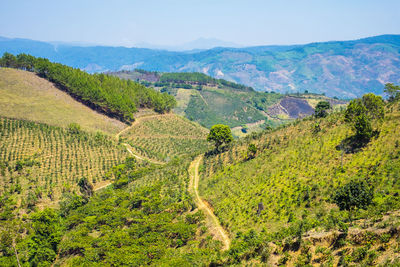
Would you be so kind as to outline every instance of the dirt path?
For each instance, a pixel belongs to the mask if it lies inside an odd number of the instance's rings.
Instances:
[[[115,138],[116,138],[117,141],[121,135],[122,134],[131,129],[141,121],[144,119],[147,119],[157,117],[165,116],[165,114],[152,114],[154,115],[141,116],[143,117],[136,118],[134,122],[129,126],[123,129],[123,130],[116,134]]]
[[[125,132],[130,130],[142,120],[156,117],[164,116],[166,115],[160,114],[157,114],[153,115],[149,115],[140,117],[136,119],[135,120],[131,125],[123,129],[123,130],[116,134],[115,138],[116,138],[117,142],[122,134]],[[130,154],[137,159],[145,161],[148,161],[154,164],[159,164],[161,165],[166,163],[162,162],[161,162],[147,158],[140,156],[134,153],[133,154],[132,147],[127,143],[122,143]]]
[[[190,165],[189,170],[190,178],[189,187],[189,191],[193,194],[195,198],[195,202],[199,209],[205,213],[206,217],[206,224],[211,233],[215,236],[213,237],[223,243],[223,250],[228,250],[230,246],[231,240],[226,232],[220,224],[218,219],[210,208],[205,201],[201,199],[198,191],[199,179],[199,166],[204,156],[198,156]]]
[[[126,148],[129,153],[134,157],[140,160],[144,161],[148,161],[154,164],[157,164],[162,165],[166,163],[157,161],[147,158],[143,157],[133,153],[132,151],[132,147],[128,144],[127,143],[123,143],[123,144]]]
[[[200,96],[206,105],[208,106],[208,104],[204,97],[203,97],[201,93],[199,93]]]
[[[94,191],[97,191],[106,187],[107,187],[113,183],[109,181],[104,181],[99,183],[95,186],[94,187]]]

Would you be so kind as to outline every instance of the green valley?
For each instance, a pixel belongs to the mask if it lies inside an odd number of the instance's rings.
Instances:
[[[386,84],[387,101],[371,93],[349,102],[309,93],[288,95],[256,92],[251,88],[197,73],[162,73],[141,71],[89,75],[42,59],[31,59],[46,62],[45,76],[38,65],[30,71],[22,70],[27,66],[4,63],[4,55],[1,62],[8,66],[0,70],[0,265],[9,266],[238,266],[310,266],[395,265],[400,263],[400,186],[398,182],[400,175],[400,139],[397,132],[400,127],[400,86]],[[104,89],[104,102],[90,98]],[[13,64],[29,56],[18,56]],[[64,71],[71,74],[74,79],[63,76]],[[91,82],[102,82],[92,87],[86,85]]]

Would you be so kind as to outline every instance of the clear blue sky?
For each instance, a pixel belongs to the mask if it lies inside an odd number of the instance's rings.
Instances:
[[[346,40],[389,33],[400,34],[400,0],[243,0],[139,0],[70,0],[66,1],[48,0],[0,0],[0,36],[26,38],[47,41],[57,41],[93,43],[107,45],[119,45],[130,46],[142,42],[167,45],[175,45],[191,41],[200,37],[215,38],[244,45],[289,44],[334,40]]]

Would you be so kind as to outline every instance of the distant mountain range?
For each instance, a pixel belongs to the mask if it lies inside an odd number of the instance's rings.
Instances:
[[[178,51],[197,52],[201,50],[205,50],[214,48],[219,47],[233,47],[238,48],[243,46],[232,42],[228,42],[224,41],[214,38],[199,38],[197,39],[183,44],[177,45],[156,45],[144,42],[136,44],[136,47],[141,48],[158,49],[172,51]]]
[[[45,57],[51,60],[93,72],[140,69],[168,72],[201,72],[217,78],[221,78],[250,86],[261,91],[290,92],[302,92],[306,90],[316,93],[324,93],[329,96],[337,96],[343,98],[348,98],[362,95],[366,92],[382,93],[386,82],[400,83],[400,35],[382,35],[351,41],[336,41],[287,46],[263,46],[239,48],[231,48],[221,47],[198,51],[184,52],[178,52],[156,49],[97,46],[77,46],[60,43],[56,44],[23,39],[12,39],[0,37],[0,53],[9,52],[14,54],[23,53],[28,53],[35,56]]]

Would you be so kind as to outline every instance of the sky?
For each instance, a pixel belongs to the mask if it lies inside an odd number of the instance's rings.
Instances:
[[[383,34],[400,34],[400,0],[240,0],[139,0],[70,0],[66,1],[44,0],[0,0],[0,36],[12,38],[24,38],[45,41],[56,41],[131,47],[143,42],[156,45],[178,45],[200,38],[215,38],[228,42],[232,42],[243,46],[297,44],[335,40],[349,40]]]

